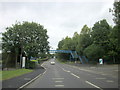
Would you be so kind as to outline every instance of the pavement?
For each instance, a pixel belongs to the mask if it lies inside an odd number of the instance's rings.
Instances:
[[[5,89],[12,88],[13,89],[14,87],[15,90],[19,88],[23,85],[27,83],[36,77],[44,72],[45,70],[42,66],[38,66],[35,70],[34,68],[34,71],[20,76],[6,80],[2,81],[2,89],[4,90]]]
[[[81,65],[81,68],[80,66],[76,66],[64,64],[62,64],[57,61],[53,59],[52,59],[48,61],[43,63],[43,65],[46,69],[46,72],[40,77],[36,80],[25,87],[26,88],[73,88],[77,89],[75,88],[84,89],[88,88],[91,89],[104,90],[108,89],[106,90],[118,90],[118,78],[117,73],[118,75],[118,70],[116,66],[112,69],[111,65],[108,69],[105,65],[105,67],[98,66],[97,69],[96,71],[95,69],[96,67]],[[104,73],[108,70],[114,70],[115,69],[116,74],[112,75],[108,75],[110,74],[108,72]],[[50,63],[51,61],[55,61],[55,65],[51,65]],[[99,69],[98,69],[99,67],[102,69],[102,70],[101,70]],[[90,68],[88,71],[88,67]],[[104,71],[102,72],[104,69],[106,70]],[[99,73],[100,72],[102,73]]]

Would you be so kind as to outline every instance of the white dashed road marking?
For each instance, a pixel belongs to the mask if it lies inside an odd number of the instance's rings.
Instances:
[[[63,68],[62,67],[63,71],[67,72],[71,72],[67,70],[66,70]]]
[[[101,90],[104,90],[99,87],[95,85],[88,81],[84,81],[87,83]]]
[[[80,77],[72,73],[70,74],[74,76],[76,76],[74,77],[80,78]]]

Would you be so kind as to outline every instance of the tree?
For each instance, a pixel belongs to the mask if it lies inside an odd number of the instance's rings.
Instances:
[[[90,27],[89,29],[87,25],[84,25],[80,33],[78,43],[76,47],[76,51],[77,51],[79,55],[83,55],[83,53],[84,49],[88,47],[90,44],[91,46],[92,40],[91,42],[90,31]]]
[[[84,50],[84,54],[86,55],[90,62],[94,62],[94,63],[98,62],[98,59],[102,57],[103,57],[103,56],[105,53],[103,48],[102,47],[98,45],[93,44],[89,46]]]
[[[120,50],[119,39],[119,35],[118,26],[114,26],[112,30],[109,35],[109,39],[110,43],[109,41],[109,47],[108,56],[112,58],[111,62],[112,60],[113,62],[114,63],[120,63],[119,58],[120,60],[119,56],[120,56],[119,52],[120,54]]]
[[[102,46],[105,46],[108,42],[108,36],[110,32],[111,29],[109,25],[105,19],[103,20],[102,20],[98,22],[95,23],[92,29],[91,36],[93,40],[93,43],[98,44]]]
[[[108,55],[113,57],[114,64],[115,63],[120,63],[120,56],[119,58],[120,54],[119,55],[120,51],[120,1],[118,0],[119,1],[115,1],[113,5],[114,6],[112,11],[112,9],[109,10],[112,12],[114,17],[113,20],[115,24],[115,25],[111,32],[109,36],[110,38],[110,44],[108,44],[112,47],[109,52]]]
[[[4,52],[8,51],[12,51],[11,52],[16,54],[17,58],[18,56],[22,57],[22,56],[25,51],[28,56],[29,59],[31,56],[34,57],[40,57],[37,55],[41,54],[45,53],[44,54],[49,50],[49,42],[47,41],[49,37],[47,35],[47,31],[48,30],[44,29],[45,28],[41,25],[33,22],[29,23],[31,22],[27,22],[19,23],[21,22],[16,22],[16,24],[6,28],[7,31],[4,33],[3,34],[3,39],[2,37],[3,43],[3,50]],[[22,60],[19,60],[20,64],[21,63],[20,61]]]
[[[112,11],[110,8],[110,12],[112,12],[114,16],[113,22],[114,21],[116,25],[120,26],[120,0],[116,1],[115,1],[113,5],[114,5],[114,7]]]

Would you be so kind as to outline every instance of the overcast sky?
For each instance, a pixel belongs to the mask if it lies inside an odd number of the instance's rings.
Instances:
[[[113,19],[111,12],[110,14],[109,12],[109,8],[112,8],[114,0],[22,0],[17,2],[14,0],[1,0],[0,3],[0,32],[5,32],[5,28],[8,26],[10,26],[13,24],[15,24],[15,21],[21,21],[19,22],[26,21],[39,23],[44,26],[44,28],[48,30],[48,33],[50,45],[51,47],[52,45],[53,49],[56,49],[59,41],[63,38],[67,36],[72,37],[75,31],[76,32],[80,33],[82,27],[86,24],[89,26],[87,27],[92,27],[95,23],[96,22],[105,18],[110,25],[114,25],[112,18]]]

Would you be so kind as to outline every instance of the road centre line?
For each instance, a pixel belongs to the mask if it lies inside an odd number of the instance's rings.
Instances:
[[[103,89],[95,85],[88,81],[84,81],[87,83],[101,90],[103,90]]]
[[[74,76],[76,76],[74,77],[80,78],[80,77],[72,73],[70,74]]]
[[[62,67],[63,71],[67,72],[71,72],[67,70],[66,70],[63,68]]]

